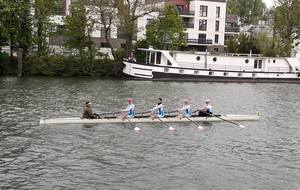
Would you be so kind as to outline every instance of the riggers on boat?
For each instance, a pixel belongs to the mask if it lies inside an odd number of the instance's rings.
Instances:
[[[259,119],[261,117],[258,115],[245,115],[225,114],[220,114],[222,115],[217,115],[210,117],[204,117],[194,116],[189,118],[181,118],[183,119],[178,118],[173,115],[172,116],[170,115],[160,119],[162,120],[162,121],[167,123],[174,122],[191,122],[190,120],[194,121],[195,122],[215,122],[227,120],[228,121],[254,121]],[[111,117],[100,119],[82,119],[78,117],[73,117],[75,118],[66,118],[44,119],[40,119],[40,123],[41,125],[46,124],[93,124],[118,123],[120,124],[125,123],[129,123],[129,120],[127,120],[119,119],[115,117]],[[138,116],[130,120],[130,122],[135,123],[157,123],[162,122],[158,119],[152,119],[146,116]]]

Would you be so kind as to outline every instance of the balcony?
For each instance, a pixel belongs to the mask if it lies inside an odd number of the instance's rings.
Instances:
[[[240,27],[225,27],[225,32],[232,33],[239,33],[240,31]]]
[[[193,11],[179,11],[179,15],[183,17],[194,17],[195,16],[195,12]]]
[[[209,39],[187,39],[187,43],[199,44],[206,45],[213,44],[213,40]]]
[[[184,22],[183,23],[183,27],[186,28],[194,28],[194,23]]]

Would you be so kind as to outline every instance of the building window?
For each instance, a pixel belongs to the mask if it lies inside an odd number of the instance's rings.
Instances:
[[[215,31],[218,32],[219,30],[220,21],[216,21],[215,26]]]
[[[200,17],[207,17],[208,11],[208,6],[205,6],[201,5],[200,8]]]
[[[207,20],[199,20],[199,30],[202,31],[206,31],[207,29]]]
[[[219,35],[217,33],[215,36],[215,41],[214,39],[216,45],[217,44],[219,43]]]
[[[220,18],[220,7],[216,7],[216,18]]]

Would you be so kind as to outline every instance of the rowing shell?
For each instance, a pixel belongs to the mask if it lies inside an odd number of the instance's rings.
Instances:
[[[112,123],[129,123],[129,121],[116,118],[93,119],[82,119],[78,117],[74,118],[66,118],[44,119],[40,119],[40,124],[93,124]],[[194,117],[188,118],[191,120],[195,122],[212,122],[223,121],[222,119],[230,121],[253,121],[258,120],[260,116],[256,115],[236,115],[230,114],[224,115],[216,115],[219,117]],[[133,123],[157,123],[161,122],[160,120],[156,119],[152,120],[151,118],[147,117],[142,117],[140,118],[134,118],[129,120]],[[170,123],[171,122],[188,122],[190,121],[186,118],[182,118],[182,119],[174,117],[168,117],[164,118],[161,118],[162,121]]]

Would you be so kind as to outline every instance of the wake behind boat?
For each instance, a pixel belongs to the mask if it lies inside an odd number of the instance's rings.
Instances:
[[[70,118],[64,118],[44,119],[40,119],[40,125],[57,124],[99,124],[112,123],[119,124],[132,122],[133,123],[158,123],[162,122],[158,119],[152,119],[147,116],[138,116],[129,120],[125,120],[115,117],[109,117],[98,119],[82,119],[78,117]],[[174,115],[168,115],[164,118],[160,118],[163,122],[168,123],[186,122],[190,122],[190,120],[196,122],[217,122],[226,120],[227,121],[255,121],[259,119],[261,117],[258,115],[247,115],[227,114],[223,114],[219,115],[215,115],[211,117],[204,117],[194,116],[189,118],[178,118]]]

